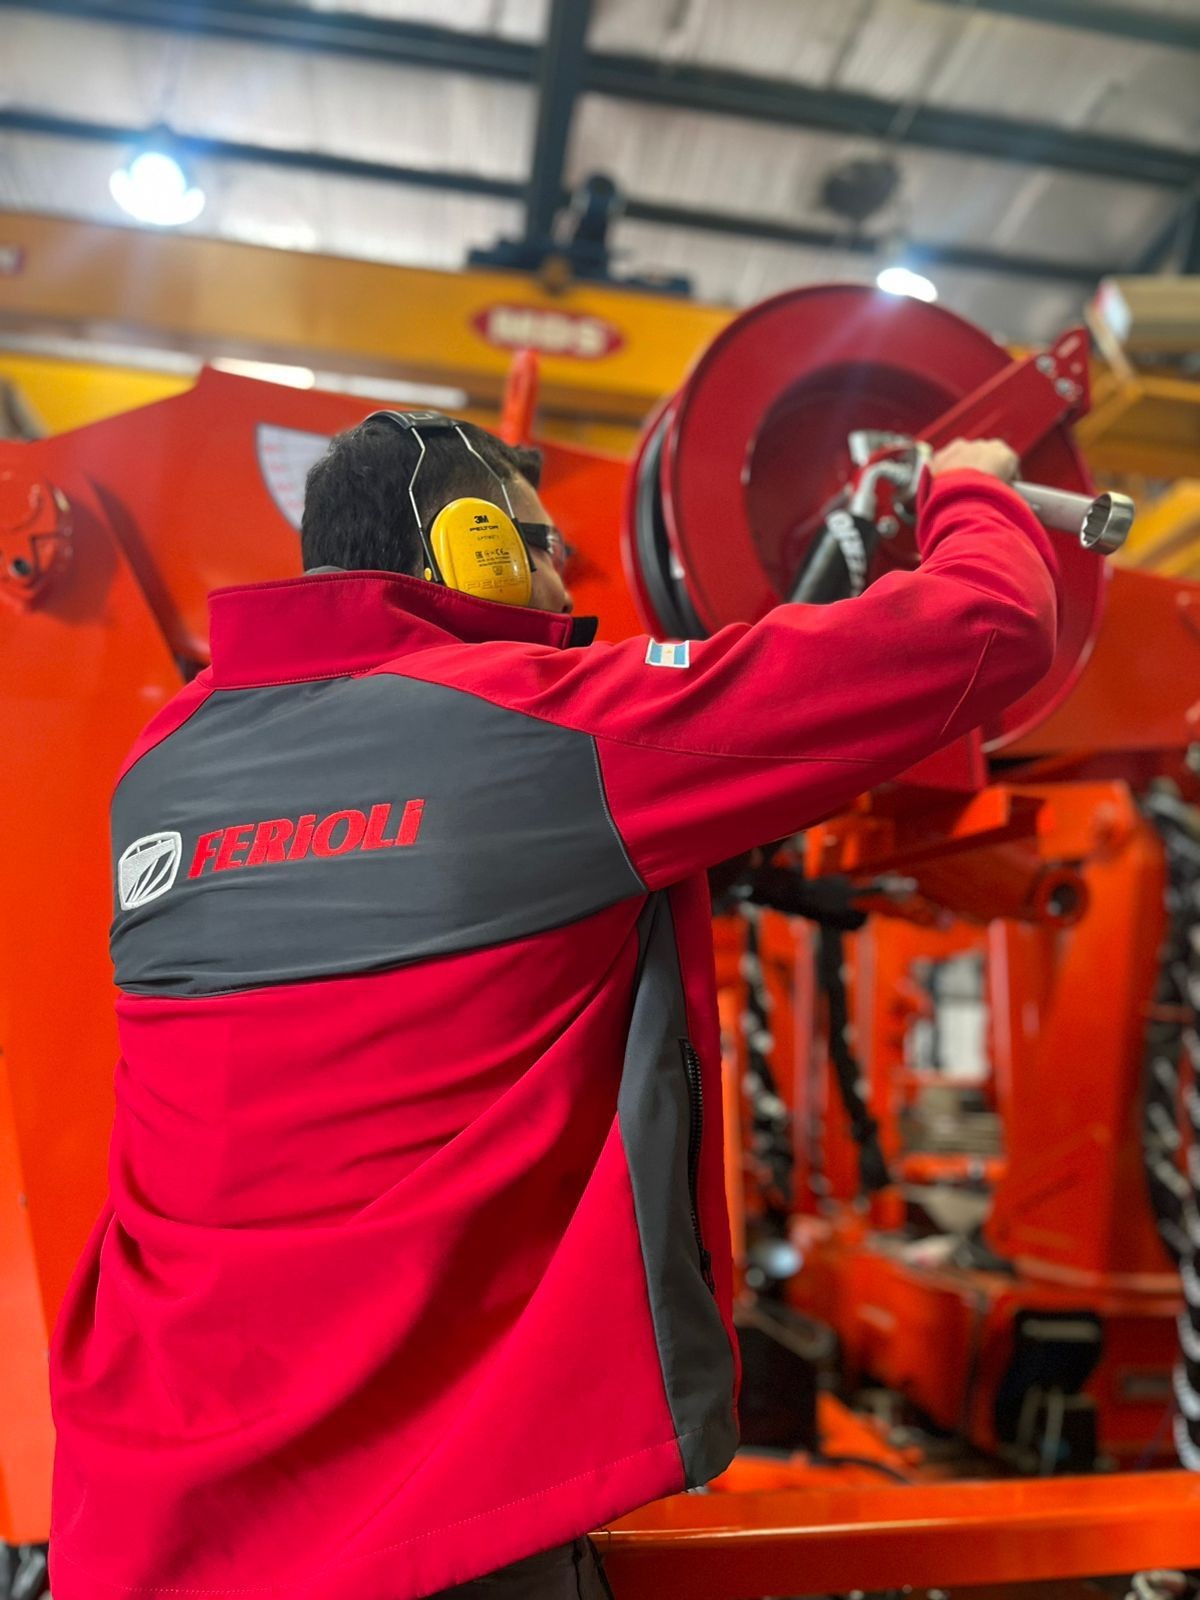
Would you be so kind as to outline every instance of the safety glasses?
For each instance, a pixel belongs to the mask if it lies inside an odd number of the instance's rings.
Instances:
[[[543,551],[549,555],[557,573],[562,576],[574,551],[565,541],[560,531],[552,524],[517,521],[516,526],[526,545]]]

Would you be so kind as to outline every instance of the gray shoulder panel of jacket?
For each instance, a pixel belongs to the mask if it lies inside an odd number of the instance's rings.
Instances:
[[[139,761],[122,779],[113,802],[114,916],[111,944],[118,986],[134,994],[195,996],[380,969],[499,944],[570,923],[623,899],[645,893],[608,812],[591,736],[508,711],[467,692],[389,674],[214,693],[188,722]]]

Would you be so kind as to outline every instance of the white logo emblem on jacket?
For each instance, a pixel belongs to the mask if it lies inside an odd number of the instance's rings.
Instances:
[[[118,896],[121,909],[128,910],[142,906],[167,892],[175,882],[181,859],[182,840],[179,831],[165,831],[144,836],[131,843],[121,855],[117,864]]]

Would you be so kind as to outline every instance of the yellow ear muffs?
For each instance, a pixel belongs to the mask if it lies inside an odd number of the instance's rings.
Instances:
[[[528,605],[532,592],[532,571],[528,552],[514,523],[504,510],[482,498],[466,497],[450,502],[436,515],[429,533],[429,545],[445,585],[470,595],[514,605]]]

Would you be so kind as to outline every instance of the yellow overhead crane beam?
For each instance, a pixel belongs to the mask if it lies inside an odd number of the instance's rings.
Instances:
[[[498,271],[455,273],[393,266],[181,235],[0,211],[0,350],[5,328],[66,338],[97,339],[208,356],[239,357],[462,389],[475,405],[497,402],[515,348],[534,348],[540,355],[542,404],[552,414],[639,423],[660,396],[677,387],[691,360],[727,322],[733,312],[678,299],[601,286],[574,284],[552,293],[534,277]]]
[[[0,375],[16,385],[52,432],[180,391],[193,381],[190,374],[145,368],[146,349],[215,358],[243,358],[394,382],[446,386],[466,393],[466,406],[487,417],[499,399],[514,349],[534,348],[540,355],[543,428],[549,434],[617,451],[631,448],[635,430],[660,397],[677,389],[690,363],[732,317],[733,311],[676,298],[598,285],[570,284],[557,292],[534,276],[489,270],[455,273],[394,266],[146,230],[0,211]],[[1135,368],[1095,313],[1092,325],[1109,359],[1093,367],[1093,409],[1076,430],[1094,471],[1103,479],[1200,479],[1200,383],[1153,367],[1163,339],[1200,326],[1194,281],[1121,279],[1122,305],[1147,365]],[[138,348],[141,368],[51,360],[5,345],[5,332]]]

